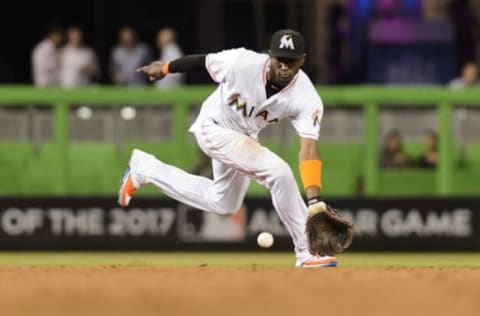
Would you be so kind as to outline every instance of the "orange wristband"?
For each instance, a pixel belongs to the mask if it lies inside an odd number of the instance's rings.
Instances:
[[[162,72],[165,76],[166,75],[169,73],[169,66],[170,62],[167,62],[163,64],[162,68]]]
[[[305,190],[311,186],[316,186],[322,188],[321,178],[322,168],[322,162],[319,160],[306,160],[299,163],[300,174],[303,184]]]

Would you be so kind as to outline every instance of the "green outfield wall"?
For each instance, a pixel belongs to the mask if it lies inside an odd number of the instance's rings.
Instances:
[[[472,144],[468,163],[460,166],[455,157],[455,145],[452,136],[453,112],[456,106],[475,107],[480,105],[480,90],[451,91],[441,87],[380,87],[376,86],[348,87],[317,87],[326,107],[360,107],[365,131],[363,142],[353,145],[339,141],[333,144],[319,144],[322,155],[328,162],[325,166],[324,190],[326,195],[345,196],[360,194],[367,196],[429,196],[474,195],[480,194],[480,156],[479,152],[480,134],[477,144]],[[0,138],[0,195],[115,195],[122,169],[134,142],[120,146],[114,143],[79,144],[70,140],[69,131],[69,116],[71,107],[80,104],[94,107],[171,105],[172,109],[171,139],[153,142],[149,145],[156,154],[168,162],[187,169],[193,165],[198,156],[198,150],[187,134],[189,108],[200,104],[213,90],[214,86],[196,86],[166,91],[162,91],[151,88],[135,88],[99,87],[69,90],[42,88],[34,88],[27,86],[0,86],[0,108],[9,107],[48,105],[53,108],[53,135],[50,142],[30,147],[29,142]],[[398,107],[433,107],[437,113],[439,142],[439,163],[437,168],[430,170],[407,169],[403,170],[381,170],[378,163],[379,153],[379,116],[382,105]],[[295,170],[298,141],[293,141],[276,148]],[[257,185],[253,185],[249,195],[262,195],[268,193]],[[153,189],[145,190],[145,195],[156,194]]]

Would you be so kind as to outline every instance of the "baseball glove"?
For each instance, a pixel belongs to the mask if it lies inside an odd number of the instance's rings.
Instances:
[[[336,209],[335,209],[323,202],[317,202],[309,206],[308,211],[308,217],[306,225],[306,234],[310,253],[313,254],[333,256],[337,253],[342,252],[349,247],[352,242],[353,236],[353,223]]]

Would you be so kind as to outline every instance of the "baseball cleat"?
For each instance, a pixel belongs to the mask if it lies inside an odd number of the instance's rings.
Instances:
[[[124,175],[121,182],[121,186],[119,192],[118,201],[119,205],[123,207],[127,207],[131,199],[135,193],[136,189],[133,183],[133,180],[131,172],[130,165],[125,171]]]
[[[296,267],[305,268],[317,268],[332,267],[336,267],[337,265],[337,261],[336,257],[325,256],[321,256],[315,255],[303,262],[301,262],[297,260]]]

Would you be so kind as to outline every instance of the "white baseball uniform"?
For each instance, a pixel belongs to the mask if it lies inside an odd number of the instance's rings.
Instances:
[[[189,130],[194,134],[201,149],[212,158],[214,180],[191,174],[160,161],[151,155],[140,151],[135,151],[130,162],[135,188],[151,182],[170,197],[196,208],[220,214],[231,214],[240,208],[251,179],[256,181],[271,190],[273,204],[280,218],[293,239],[297,259],[303,261],[311,256],[308,251],[305,233],[305,225],[307,217],[307,208],[291,170],[287,163],[267,148],[262,146],[256,141],[259,132],[266,126],[284,118],[290,119],[299,136],[304,138],[319,139],[320,119],[323,112],[323,104],[313,85],[305,73],[300,70],[290,84],[267,99],[265,85],[270,56],[241,48],[208,54],[206,58],[206,67],[212,79],[220,85],[204,102],[198,117]]]

